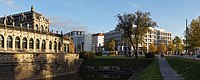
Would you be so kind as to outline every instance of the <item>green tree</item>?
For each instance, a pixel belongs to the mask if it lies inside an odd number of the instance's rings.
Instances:
[[[167,51],[166,45],[162,42],[158,45],[157,52],[159,52],[163,53]]]
[[[188,45],[187,47],[190,47],[191,50],[195,50],[196,48],[200,47],[200,15],[197,19],[193,19],[191,23],[190,22],[190,27],[187,27],[185,33],[186,34],[188,34],[184,36],[188,39],[186,41]]]
[[[170,50],[172,54],[173,53],[174,53],[176,48],[174,44],[172,44],[174,43],[170,41],[167,48],[169,52]]]
[[[125,13],[122,15],[118,14],[117,17],[118,23],[116,28],[121,30],[122,33],[124,38],[129,40],[129,43],[130,41],[132,47],[133,47],[135,55],[135,58],[138,58],[138,44],[142,42],[145,34],[148,29],[148,27],[152,27],[157,26],[156,22],[152,21],[152,19],[148,16],[150,16],[150,12],[146,12],[138,11],[136,12],[134,13],[136,14],[129,13]]]
[[[149,46],[149,52],[154,53],[152,52],[156,52],[157,49],[155,45],[153,44],[155,43],[151,43]]]

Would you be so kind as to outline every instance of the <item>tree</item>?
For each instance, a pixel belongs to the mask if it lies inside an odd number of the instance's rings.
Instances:
[[[187,27],[185,33],[186,35],[184,36],[188,39],[185,41],[188,43],[185,43],[189,45],[186,47],[190,47],[191,48],[189,49],[194,51],[196,48],[200,47],[200,15],[197,19],[193,19],[191,23],[190,22],[190,27]]]
[[[74,49],[74,44],[73,40],[70,39],[70,44],[69,46],[70,48],[69,47],[70,51],[69,49],[70,53],[74,53],[75,52]]]
[[[115,42],[112,38],[109,43],[109,50],[111,51],[115,51]]]
[[[170,41],[167,48],[169,52],[170,50],[173,54],[174,53],[176,48],[174,44],[172,44],[174,43]]]
[[[180,43],[178,43],[176,48],[176,52],[180,54],[180,52],[181,54],[184,49],[184,45]]]
[[[105,42],[104,46],[105,50],[110,51],[114,51],[115,49],[115,40],[113,39],[108,40],[110,41]]]
[[[147,47],[144,45],[143,44],[142,49],[143,53],[146,54],[147,52]]]
[[[146,12],[138,11],[136,12],[134,13],[136,14],[129,13],[125,13],[122,15],[119,14],[115,17],[117,17],[118,23],[116,28],[121,30],[122,33],[124,38],[129,40],[129,43],[130,41],[132,47],[133,47],[135,55],[135,58],[139,57],[138,56],[138,44],[142,42],[143,41],[143,37],[145,34],[148,28],[148,27],[152,27],[157,26],[156,22],[152,21],[152,19],[148,16],[150,16],[150,12]]]
[[[166,45],[162,42],[158,45],[157,52],[159,52],[163,53],[167,51]]]
[[[181,39],[177,36],[176,35],[173,41],[176,46],[175,49],[176,53],[179,53],[177,54],[182,53],[183,49],[184,49],[184,45],[182,43]]]
[[[156,46],[153,44],[155,43],[151,43],[149,46],[149,52],[153,53],[154,52],[157,50]]]

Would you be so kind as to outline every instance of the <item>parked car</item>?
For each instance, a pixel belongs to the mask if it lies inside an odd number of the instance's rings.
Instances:
[[[196,58],[200,58],[200,54],[198,54],[197,53]]]

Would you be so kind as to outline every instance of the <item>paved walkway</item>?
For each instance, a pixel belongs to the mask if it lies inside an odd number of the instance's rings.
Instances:
[[[165,58],[158,57],[159,61],[160,71],[162,76],[164,80],[185,80],[173,70]]]

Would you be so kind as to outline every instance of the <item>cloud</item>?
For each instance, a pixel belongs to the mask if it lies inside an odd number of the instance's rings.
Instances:
[[[73,19],[68,19],[61,17],[57,16],[53,16],[55,17],[50,18],[50,23],[51,21],[50,25],[52,30],[56,31],[60,31],[67,32],[74,30],[81,30],[85,31],[86,29],[87,28],[80,23],[80,22],[72,20]]]
[[[127,4],[136,8],[140,7],[140,5],[135,3],[136,2],[131,1],[133,2],[127,2]]]
[[[15,0],[0,0],[0,4],[4,4],[9,7],[16,8],[20,7],[15,3]]]

